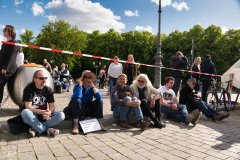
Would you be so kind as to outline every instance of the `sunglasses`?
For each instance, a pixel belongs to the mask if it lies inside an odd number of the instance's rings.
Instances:
[[[92,79],[92,77],[90,76],[83,76],[83,79]]]
[[[43,80],[47,80],[49,78],[47,77],[35,77],[36,79]]]
[[[139,80],[137,81],[140,83],[145,83],[145,81]]]
[[[7,28],[5,28],[4,27],[3,32],[6,32],[7,30]]]

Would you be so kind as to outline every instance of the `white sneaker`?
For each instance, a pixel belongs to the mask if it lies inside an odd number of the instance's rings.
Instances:
[[[33,128],[29,128],[29,135],[30,133],[31,137],[35,137],[36,133],[36,130]]]

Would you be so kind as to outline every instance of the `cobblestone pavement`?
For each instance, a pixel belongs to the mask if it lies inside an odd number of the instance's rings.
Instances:
[[[100,132],[90,133],[86,135],[71,135],[71,128],[61,129],[61,134],[55,138],[51,138],[44,136],[30,138],[28,134],[13,135],[9,133],[1,132],[0,135],[0,160],[12,160],[17,159],[22,160],[32,160],[37,159],[42,160],[49,160],[53,159],[62,160],[85,159],[83,160],[100,159],[138,159],[136,160],[153,159],[159,160],[166,159],[171,159],[175,160],[180,159],[194,160],[203,159],[216,160],[214,159],[240,160],[240,110],[230,111],[231,115],[228,119],[221,122],[214,122],[207,120],[203,115],[197,126],[187,126],[164,118],[167,124],[167,127],[163,129],[159,129],[151,128],[143,132],[142,132],[137,128],[130,129],[128,130],[111,123],[107,124],[108,132]],[[12,116],[17,114],[17,107],[10,99],[3,107],[3,109],[0,114],[0,122],[2,123]],[[61,110],[68,104],[71,94],[66,92],[61,94],[55,94],[57,110]],[[104,114],[106,119],[111,119],[111,114],[109,100],[105,90],[103,90],[104,100]]]

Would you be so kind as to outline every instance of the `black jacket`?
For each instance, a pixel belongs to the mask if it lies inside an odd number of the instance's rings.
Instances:
[[[210,60],[212,59],[206,59],[201,65],[201,72],[206,73],[212,74],[216,74],[216,69],[214,63]],[[207,75],[203,75],[202,73],[201,78],[202,81],[207,80],[211,80],[211,78],[212,76]]]
[[[184,86],[180,92],[180,96],[179,101],[180,104],[184,104],[187,105],[187,106],[188,111],[190,106],[192,108],[189,110],[197,109],[198,107],[196,97],[197,97],[191,88],[187,85],[185,87]]]
[[[185,69],[183,68],[188,65],[188,59],[185,57],[180,58],[174,55],[174,56],[171,57],[171,68],[183,70],[181,69]],[[176,70],[172,70],[171,72],[171,76],[173,76],[175,78],[181,78],[183,77],[183,73],[180,71]]]
[[[6,76],[6,77],[10,77],[16,72],[17,68],[16,60],[17,52],[17,47],[13,45],[3,44],[2,45],[0,53],[0,69],[5,69],[7,73]],[[13,43],[17,42],[15,40],[11,40],[7,42],[15,42]],[[0,73],[1,75],[1,71]]]

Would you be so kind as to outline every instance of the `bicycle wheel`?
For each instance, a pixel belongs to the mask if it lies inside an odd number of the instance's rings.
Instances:
[[[216,110],[218,106],[217,99],[217,95],[213,92],[208,92],[207,95],[207,105],[215,110]]]
[[[232,107],[231,96],[229,92],[223,91],[223,101],[225,108],[226,111],[230,111]]]

